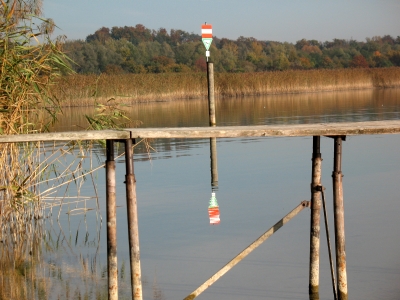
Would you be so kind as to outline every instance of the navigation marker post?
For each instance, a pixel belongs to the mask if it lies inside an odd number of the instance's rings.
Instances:
[[[208,59],[210,53],[209,49],[211,45],[212,41],[212,25],[206,23],[201,26],[202,38],[203,43],[206,47],[207,67],[207,75],[208,91],[209,113],[209,126],[216,126],[215,110],[214,91],[214,80],[213,63],[209,62]]]
[[[208,63],[208,57],[210,57],[210,53],[209,49],[211,45],[212,41],[212,25],[210,24],[204,23],[206,24],[203,24],[201,29],[202,35],[202,41],[206,49],[206,57]]]

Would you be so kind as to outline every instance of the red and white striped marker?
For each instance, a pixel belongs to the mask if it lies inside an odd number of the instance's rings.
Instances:
[[[203,24],[201,28],[202,38],[202,39],[207,38],[212,38],[212,25],[210,24]]]
[[[207,62],[210,55],[209,49],[211,45],[212,41],[212,25],[210,24],[205,24],[207,23],[203,24],[201,28],[202,36],[202,41],[206,49],[206,52]]]

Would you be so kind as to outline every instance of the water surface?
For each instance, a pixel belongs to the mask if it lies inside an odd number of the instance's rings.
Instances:
[[[182,299],[195,289],[302,201],[310,199],[312,137],[281,138],[219,139],[217,143],[219,182],[217,197],[221,214],[221,225],[209,226],[207,209],[211,193],[210,155],[209,139],[176,139],[152,141],[151,160],[143,147],[138,147],[135,154],[142,272],[144,283],[144,299]],[[355,299],[397,299],[400,292],[400,209],[399,194],[400,162],[399,154],[400,135],[348,137],[343,146],[343,160],[347,266],[349,297]],[[400,119],[400,89],[326,93],[221,99],[217,101],[217,125],[295,124]],[[307,208],[202,294],[197,299],[308,299],[309,219],[310,212]],[[89,290],[89,285],[105,289],[106,249],[104,171],[100,170],[94,179],[99,197],[100,215],[93,211],[75,216],[67,214],[64,206],[61,211],[59,222],[53,221],[48,238],[59,244],[58,251],[45,252],[45,261],[59,267],[64,285],[68,281],[78,289]],[[143,127],[208,126],[208,103],[204,99],[163,103],[145,103],[134,105],[129,109],[130,118],[143,121]],[[129,261],[125,204],[124,166],[122,158],[117,161],[118,262],[121,280],[120,287],[121,298],[129,297]],[[332,199],[333,139],[321,138],[323,184],[326,188],[330,224],[333,224]],[[321,223],[321,299],[333,299],[324,227]],[[54,128],[57,132],[85,128],[83,113],[92,114],[92,109],[66,109],[66,117]],[[82,275],[88,268],[96,278],[82,282]],[[91,197],[94,193],[90,185],[80,192]],[[49,292],[49,298],[56,299],[60,294],[57,290]],[[102,150],[97,150],[100,163],[105,160]],[[97,207],[93,199],[84,204],[92,208]],[[57,276],[50,277],[55,282],[61,282]],[[54,209],[53,217],[59,212]]]

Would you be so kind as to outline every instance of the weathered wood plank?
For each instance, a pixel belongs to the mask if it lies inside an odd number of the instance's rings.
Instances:
[[[192,127],[170,128],[131,128],[123,130],[80,131],[72,132],[65,132],[34,134],[0,136],[0,143],[30,142],[41,141],[60,141],[81,140],[118,139],[141,138],[208,138],[212,137],[223,138],[246,137],[258,137],[267,136],[271,137],[286,136],[332,136],[355,135],[384,134],[396,134],[400,133],[400,120],[395,120],[391,121],[379,121],[339,123],[305,124],[279,125],[241,126]]]
[[[290,125],[272,125],[250,126],[208,127],[174,128],[140,128],[126,129],[131,131],[131,138],[204,138],[215,137],[219,138],[230,137],[257,137],[268,136],[272,137],[283,136],[332,136],[353,135],[376,134],[389,134],[400,133],[400,119],[393,121],[379,121],[363,122],[341,123],[308,124]]]
[[[113,130],[103,130],[99,131],[86,131],[64,132],[45,133],[35,134],[9,135],[4,135],[0,136],[0,143],[7,143],[26,142],[49,141],[62,141],[85,140],[91,140],[114,139],[114,140],[121,139],[129,139],[130,135],[129,131]]]

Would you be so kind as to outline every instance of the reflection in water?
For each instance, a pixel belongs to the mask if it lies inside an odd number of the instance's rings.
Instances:
[[[0,221],[1,225],[0,236],[0,300],[17,299],[26,300],[39,299],[103,299],[107,297],[107,281],[105,276],[107,267],[100,257],[103,250],[100,246],[101,242],[102,220],[96,189],[91,172],[98,168],[102,170],[102,163],[97,160],[102,155],[103,149],[97,145],[86,148],[71,147],[63,143],[46,143],[43,148],[47,150],[41,153],[41,167],[37,167],[41,176],[40,192],[41,202],[32,200],[14,210],[1,210]],[[124,261],[120,267],[121,285],[126,286]],[[122,292],[122,296],[129,294]]]
[[[99,256],[100,238],[100,228],[96,228],[94,222],[90,222],[90,229],[88,224],[81,219],[77,224],[53,224],[51,219],[41,219],[39,220],[26,220],[23,239],[18,238],[11,246],[4,239],[0,245],[0,300],[16,299],[20,300],[43,299],[105,299],[107,295],[107,280],[103,275],[106,271],[106,266],[100,262]],[[77,215],[72,219],[77,220]]]
[[[208,212],[209,212],[210,223],[211,225],[215,225],[220,223],[220,213],[219,208],[216,197],[215,192],[212,192],[211,194],[211,198],[209,202]]]
[[[288,124],[324,123],[329,122],[351,122],[399,119],[400,95],[400,89],[373,89],[369,90],[362,90],[335,92],[300,94],[274,95],[237,98],[216,99],[216,117],[218,126],[243,125]],[[139,120],[143,122],[142,127],[159,127],[208,126],[208,108],[207,99],[199,100],[179,100],[171,102],[136,103],[127,108],[129,117],[133,120]],[[82,130],[88,126],[84,114],[92,115],[95,108],[64,108],[64,114],[59,117],[59,122],[54,125],[54,131]]]
[[[175,150],[171,150],[172,159],[154,161],[152,166],[145,162],[139,162],[135,165],[138,182],[138,202],[141,209],[141,241],[144,272],[148,274],[157,265],[158,283],[168,299],[181,299],[226,263],[252,241],[272,225],[287,211],[301,200],[309,199],[311,138],[264,138],[245,143],[238,139],[222,139],[218,141],[219,200],[225,199],[222,213],[223,221],[217,226],[205,226],[204,206],[210,184],[209,151],[209,138],[199,145],[193,145],[190,157],[185,156],[177,157]],[[395,228],[399,228],[399,219],[394,216],[399,213],[398,192],[399,161],[397,152],[400,136],[396,135],[351,137],[344,145],[343,167],[345,182],[346,218],[349,290],[355,299],[380,299],[377,291],[368,283],[380,277],[379,285],[384,285],[385,299],[397,299],[399,273],[400,267],[398,263],[399,235]],[[306,299],[308,295],[309,217],[307,210],[270,240],[235,267],[224,279],[208,289],[202,296],[206,299]],[[323,138],[321,144],[324,161],[322,168],[323,175],[322,182],[327,188],[326,194],[329,216],[332,220],[332,200],[331,178],[333,155],[331,139]],[[321,299],[332,299],[332,293],[328,255],[325,244],[321,242]],[[375,251],[384,252],[386,256],[377,256]],[[326,238],[321,230],[321,241]],[[371,239],[370,229],[375,233]]]
[[[135,169],[137,185],[143,283],[145,299],[180,299],[253,240],[295,203],[309,196],[309,163],[311,140],[306,138],[220,139],[218,143],[218,165],[220,178],[218,179],[215,141],[215,160],[209,139],[158,139],[151,142],[157,152],[152,154],[150,164],[146,148],[135,148]],[[351,137],[345,145],[343,169],[346,176],[345,187],[349,291],[356,299],[398,299],[400,271],[398,252],[400,237],[395,228],[399,228],[398,181],[400,169],[398,155],[400,135]],[[60,226],[51,224],[52,216],[46,222],[46,233],[37,237],[43,241],[36,251],[42,254],[33,267],[23,263],[8,273],[2,268],[3,276],[0,283],[10,291],[10,277],[15,275],[14,286],[36,287],[34,299],[105,299],[107,293],[105,228],[97,213],[105,213],[104,174],[102,170],[88,182],[96,182],[99,202],[71,202],[53,208],[52,215],[60,216]],[[394,89],[242,98],[217,100],[217,119],[220,125],[282,124],[400,119],[400,89]],[[303,299],[307,298],[308,238],[309,218],[304,214],[240,264],[222,281],[211,288],[203,295],[204,299]],[[188,126],[208,126],[208,112],[207,101],[192,100],[166,103],[136,104],[130,110],[131,118],[142,120],[145,127]],[[130,295],[128,258],[127,231],[122,164],[117,164],[118,257],[120,296]],[[230,199],[223,204],[223,222],[218,226],[208,226],[204,199],[208,198],[210,183],[209,155],[211,158],[211,192],[218,192],[219,199]],[[69,109],[54,129],[61,130],[76,130],[75,125],[84,124],[83,109]],[[327,251],[321,250],[321,298],[329,298],[331,294]],[[327,195],[332,194],[329,186],[332,155],[331,142],[324,139],[322,144],[324,159],[323,180],[327,185]],[[67,192],[59,188],[56,194],[73,196],[74,190],[70,188]],[[219,207],[215,193],[210,200],[211,208]],[[80,196],[93,196],[93,188],[89,191],[82,189]],[[371,284],[377,277],[381,288],[377,290]],[[78,209],[87,213],[79,215],[67,214]],[[99,165],[106,159],[99,148]],[[32,294],[25,298],[16,294],[16,299],[30,299]],[[86,165],[87,169],[96,167],[95,160],[92,165]]]
[[[218,189],[218,173],[217,154],[217,142],[216,138],[210,138],[210,153],[211,169],[211,182],[212,192],[216,192]]]
[[[217,154],[217,143],[216,138],[210,138],[210,159],[211,163],[210,167],[211,171],[211,184],[212,192],[208,210],[209,211],[210,223],[212,225],[221,223],[220,222],[220,213],[219,208],[216,197],[216,192],[218,189],[218,177]]]
[[[216,99],[217,126],[281,124],[299,124],[337,122],[353,122],[377,120],[387,120],[400,119],[400,89],[377,89],[318,93],[275,95],[234,98]],[[201,100],[181,100],[170,102],[137,103],[127,108],[129,117],[133,120],[139,120],[143,122],[142,127],[157,127],[208,126],[208,106],[207,99]],[[167,159],[189,155],[192,149],[198,147],[207,140],[195,139],[158,139],[150,141],[152,146],[158,152],[148,156],[148,150],[142,142],[135,148],[136,160],[148,160]],[[59,117],[59,122],[54,125],[54,131],[60,131],[79,130],[87,127],[84,114],[92,115],[95,108],[64,108],[64,114]]]

